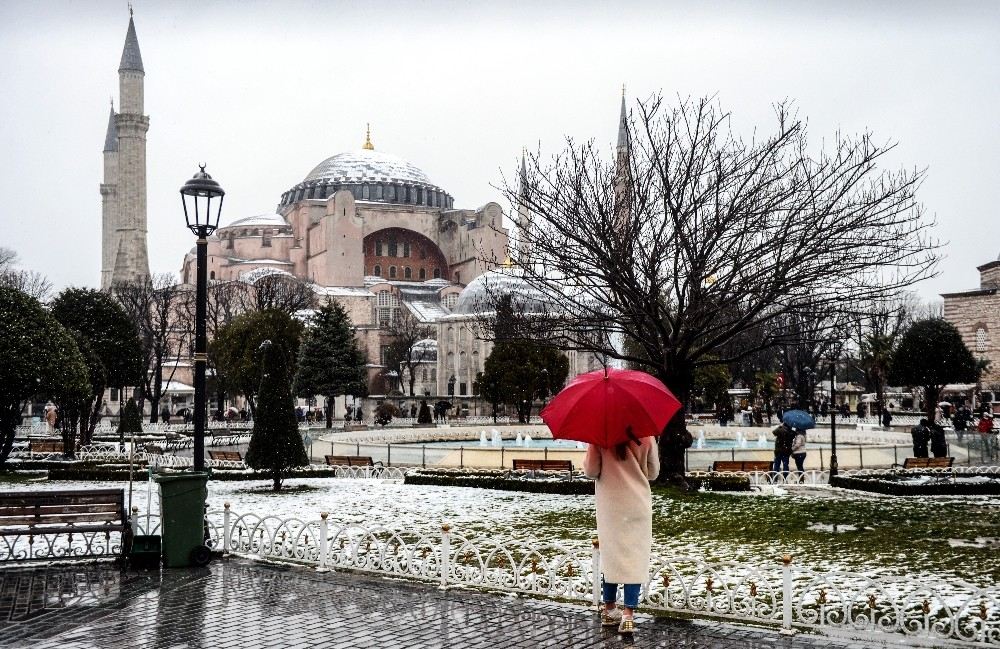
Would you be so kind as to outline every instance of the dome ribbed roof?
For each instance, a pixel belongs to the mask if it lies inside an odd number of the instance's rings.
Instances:
[[[481,274],[471,281],[461,293],[452,310],[454,314],[475,314],[493,311],[497,300],[504,295],[512,295],[517,309],[527,313],[545,313],[551,310],[548,298],[539,290],[524,279],[517,268],[505,268]]]
[[[437,188],[423,171],[409,162],[397,156],[378,151],[361,149],[361,150],[341,153],[326,159],[314,168],[306,177],[305,182],[323,180],[338,182],[385,182],[424,185]]]

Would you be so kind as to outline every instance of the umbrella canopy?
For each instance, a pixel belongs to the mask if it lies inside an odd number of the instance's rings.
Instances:
[[[576,376],[541,412],[541,417],[548,426],[554,438],[586,442],[609,448],[629,440],[627,429],[637,438],[660,435],[668,422],[681,407],[680,403],[661,381],[646,373],[632,370],[607,369]]]
[[[782,422],[787,426],[802,430],[806,430],[815,428],[815,421],[812,416],[802,410],[788,410],[782,416]]]

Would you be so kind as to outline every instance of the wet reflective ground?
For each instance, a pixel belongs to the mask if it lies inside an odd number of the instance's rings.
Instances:
[[[479,647],[493,649],[549,647],[617,647],[629,644],[639,647],[734,648],[824,647],[842,649],[868,646],[801,635],[789,639],[772,632],[727,625],[639,617],[639,629],[632,643],[600,627],[593,612],[581,606],[458,590],[441,591],[431,586],[344,573],[318,573],[307,568],[277,566],[236,559],[217,560],[207,568],[154,573],[118,570],[113,564],[70,565],[0,570],[0,647],[130,649],[179,647],[225,649],[344,647],[412,648],[421,647]]]

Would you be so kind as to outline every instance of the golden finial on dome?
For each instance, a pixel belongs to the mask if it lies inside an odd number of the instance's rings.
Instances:
[[[368,150],[374,150],[374,147],[371,141],[370,136],[370,123],[366,123],[366,137],[365,141],[363,145],[363,149]]]

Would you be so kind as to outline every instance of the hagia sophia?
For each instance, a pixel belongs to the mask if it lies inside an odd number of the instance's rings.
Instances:
[[[285,274],[313,284],[319,300],[336,299],[347,309],[368,358],[371,382],[386,369],[383,360],[390,339],[385,328],[406,311],[436,334],[418,343],[422,354],[414,391],[416,395],[471,397],[476,374],[482,370],[492,344],[477,335],[477,313],[486,301],[487,287],[515,292],[524,290],[515,274],[497,264],[516,252],[520,236],[511,237],[505,222],[505,215],[521,233],[532,227],[532,216],[523,208],[508,216],[496,201],[474,208],[457,208],[453,196],[414,164],[376,148],[369,129],[359,150],[339,153],[319,162],[295,185],[280,194],[275,212],[239,216],[220,227],[208,242],[208,281],[255,281],[274,274]],[[144,70],[134,23],[131,17],[119,68],[120,90],[119,113],[112,108],[105,134],[102,225],[102,287],[149,274],[146,235],[146,135],[150,120],[144,113]],[[1000,351],[995,333],[999,328],[1000,259],[980,266],[981,286],[975,290],[944,294],[944,317],[958,327],[974,356],[992,361],[983,381],[992,384],[1000,381]],[[568,352],[571,377],[599,366],[594,356]],[[191,381],[189,363],[178,358],[174,390],[184,395]],[[195,273],[194,249],[181,260],[181,282],[193,284]],[[617,125],[619,157],[627,148],[624,96]]]
[[[208,240],[208,276],[210,282],[240,281],[252,283],[272,274],[284,274],[312,283],[319,300],[336,299],[348,311],[362,347],[368,355],[371,382],[384,369],[383,356],[390,341],[385,329],[405,310],[437,335],[420,342],[422,362],[416,372],[415,395],[472,397],[474,381],[493,345],[477,336],[478,311],[486,302],[487,287],[505,286],[516,292],[518,279],[496,265],[515,252],[504,222],[504,209],[494,201],[473,209],[456,207],[454,197],[413,163],[375,148],[369,129],[359,150],[339,153],[317,163],[298,184],[281,193],[275,212],[237,217],[221,226]],[[145,222],[145,135],[149,122],[142,104],[144,73],[134,22],[130,19],[120,70],[121,113],[111,113],[105,140],[105,182],[101,185],[104,207],[102,285],[148,273]],[[596,368],[593,356],[570,353],[570,376]],[[195,281],[195,256],[193,248],[181,261],[180,280],[188,285]],[[181,362],[171,384],[185,388],[190,381],[187,362]],[[521,209],[514,219],[518,228],[530,228],[530,215]]]

